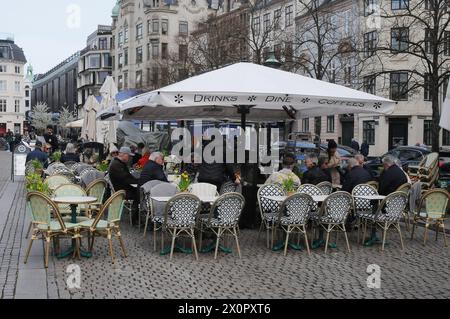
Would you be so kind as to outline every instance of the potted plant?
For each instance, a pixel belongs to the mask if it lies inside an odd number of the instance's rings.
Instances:
[[[44,166],[43,168],[43,166],[42,162],[41,162],[37,159],[35,159],[30,162],[33,164],[31,164],[34,170],[34,173],[40,176],[42,176]]]
[[[190,177],[189,176],[187,172],[183,172],[180,177],[180,179],[178,185],[179,188],[181,192],[187,192],[188,189],[191,183]]]
[[[293,178],[289,177],[289,178],[283,180],[283,184],[282,184],[285,191],[287,192],[288,196],[290,196],[296,193],[295,184],[295,182]]]
[[[51,157],[53,162],[61,162],[62,153],[59,151],[57,151],[53,153]]]
[[[41,176],[37,174],[32,174],[26,177],[26,188],[28,192],[36,191],[34,192],[40,192],[46,195],[50,195],[51,193],[48,183],[42,180]]]

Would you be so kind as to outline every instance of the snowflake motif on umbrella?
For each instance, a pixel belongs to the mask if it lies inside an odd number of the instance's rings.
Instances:
[[[256,100],[256,96],[250,96],[248,99],[249,102],[255,102]]]
[[[310,99],[309,98],[305,98],[300,101],[304,104],[311,102],[310,101]]]
[[[180,104],[184,101],[183,96],[182,97],[179,93],[176,97],[175,95],[175,103],[176,103]]]
[[[376,102],[373,107],[376,109],[377,109],[381,108],[382,104],[381,102]]]

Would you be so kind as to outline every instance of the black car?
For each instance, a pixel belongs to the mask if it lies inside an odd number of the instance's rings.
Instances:
[[[400,160],[402,164],[402,168],[407,171],[409,165],[418,165],[423,158],[431,152],[431,151],[425,148],[418,147],[412,146],[403,146],[393,149],[384,155],[367,162],[366,165],[371,171],[374,176],[379,176],[381,170],[383,166],[382,163],[382,158],[388,155],[391,155]]]

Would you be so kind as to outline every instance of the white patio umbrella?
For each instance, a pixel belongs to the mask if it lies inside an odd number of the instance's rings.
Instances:
[[[87,141],[92,142],[97,142],[97,123],[96,114],[100,109],[100,105],[94,96],[90,95],[87,100],[84,106],[85,114],[84,118],[84,122],[82,130],[82,137],[86,139]]]
[[[97,115],[97,119],[101,120],[103,115],[113,113],[118,114],[119,109],[117,104],[116,97],[118,90],[116,86],[112,77],[108,76],[105,80],[103,85],[99,91],[102,97],[100,110]],[[108,118],[107,122],[103,121],[99,121],[98,124],[100,128],[98,131],[98,141],[106,145],[113,143],[117,143],[117,121],[121,118],[117,117],[112,118]]]
[[[240,119],[244,122],[246,118],[254,120],[281,120],[287,117],[287,110],[296,112],[296,118],[324,115],[355,113],[368,113],[389,114],[393,112],[395,102],[390,100],[346,87],[259,65],[248,63],[238,63],[224,68],[199,75],[152,92],[145,93],[120,104],[124,119],[148,120],[185,119],[211,118],[216,119]]]
[[[81,120],[74,121],[67,124],[66,123],[66,128],[82,128],[84,124],[84,119],[79,119]]]

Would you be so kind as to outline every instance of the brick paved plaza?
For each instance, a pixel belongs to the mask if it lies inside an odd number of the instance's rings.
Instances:
[[[0,183],[0,296],[7,299],[14,298],[187,298],[337,298],[450,298],[450,277],[449,248],[444,248],[442,236],[435,243],[434,232],[430,232],[430,240],[426,247],[422,245],[423,228],[419,228],[415,241],[405,239],[405,252],[400,251],[398,236],[392,234],[385,252],[381,253],[378,246],[364,247],[356,244],[356,234],[351,234],[352,253],[345,252],[343,237],[338,243],[338,248],[325,255],[322,250],[312,252],[311,257],[304,251],[289,251],[288,256],[266,249],[263,237],[257,241],[257,231],[243,230],[240,235],[243,259],[233,255],[221,254],[218,261],[214,261],[213,254],[200,254],[200,259],[196,262],[191,255],[176,253],[171,263],[168,258],[152,252],[151,235],[144,240],[136,228],[130,228],[127,222],[123,222],[123,232],[129,257],[122,260],[117,242],[115,248],[117,263],[112,265],[107,251],[106,240],[97,239],[93,258],[73,261],[69,259],[61,260],[51,257],[48,270],[43,267],[43,249],[41,243],[35,242],[28,264],[22,263],[28,241],[24,238],[30,220],[25,211],[25,195],[23,178],[15,182],[10,181],[10,153],[0,152],[0,161],[2,165]],[[69,275],[66,270],[73,262],[81,267],[81,289],[68,290],[66,282]],[[381,289],[367,288],[367,267],[371,264],[378,264],[381,268]],[[63,241],[63,248],[70,244]]]

